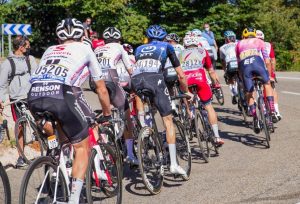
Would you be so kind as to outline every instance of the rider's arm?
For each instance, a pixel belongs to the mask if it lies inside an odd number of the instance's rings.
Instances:
[[[10,73],[11,71],[10,64],[8,60],[5,60],[0,66],[0,103],[6,99],[6,96],[8,88],[9,82],[8,83]]]
[[[89,63],[89,69],[91,76],[95,82],[96,88],[96,92],[101,105],[103,111],[103,115],[106,116],[111,115],[110,103],[109,94],[105,85],[105,81],[103,79],[102,71],[95,54],[93,53],[91,49],[90,50],[91,54],[88,56],[90,56]]]
[[[214,70],[211,60],[207,51],[206,49],[205,52],[206,53],[205,60],[205,66],[208,72],[214,83],[215,85],[218,82],[216,72]]]
[[[272,71],[275,72],[276,68],[276,61],[275,54],[272,44],[271,44],[270,59],[272,67],[271,65],[272,69]]]
[[[130,59],[128,54],[122,47],[121,51],[122,49],[122,60],[128,73],[131,74],[132,74],[132,70],[133,64]]]
[[[225,55],[222,49],[222,46],[220,49],[220,56],[222,67],[222,68],[224,71],[225,73],[226,69],[226,66]]]
[[[268,54],[267,49],[265,47],[264,42],[262,42],[261,50],[263,58],[265,62],[267,69],[270,75],[272,72],[272,70],[270,58]]]

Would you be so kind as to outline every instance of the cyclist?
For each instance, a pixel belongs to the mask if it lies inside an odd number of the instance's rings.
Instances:
[[[191,96],[193,95],[188,90],[185,76],[180,66],[180,64],[173,47],[168,43],[163,41],[167,34],[166,30],[162,27],[158,25],[152,25],[145,31],[150,43],[139,46],[136,50],[135,55],[137,61],[134,67],[132,78],[132,84],[135,90],[136,91],[144,89],[152,90],[154,102],[161,115],[166,128],[166,136],[169,149],[171,164],[170,169],[170,173],[184,175],[187,173],[178,164],[176,160],[176,148],[175,144],[176,142],[175,131],[172,119],[172,111],[170,97],[163,76],[163,72],[167,58],[169,58],[178,75],[182,90]]]
[[[198,46],[202,46],[208,53],[211,59],[211,61],[214,61],[214,54],[212,48],[209,44],[208,40],[204,37],[202,35],[202,31],[198,29],[193,29],[190,33],[186,33],[186,35],[190,35],[192,33],[197,36],[199,37],[199,42]]]
[[[82,106],[85,102],[83,95],[78,94],[78,90],[84,81],[88,76],[84,70],[88,65],[88,70],[91,74],[95,82],[97,94],[103,110],[104,115],[110,115],[110,105],[108,93],[103,78],[102,73],[95,55],[90,47],[80,42],[84,32],[84,28],[81,22],[74,18],[68,18],[61,21],[56,28],[56,33],[61,43],[60,45],[55,45],[48,48],[43,55],[40,62],[39,67],[32,75],[31,80],[32,85],[28,94],[28,102],[29,108],[35,117],[35,112],[42,112],[47,111],[52,113],[58,120],[61,125],[59,129],[60,137],[63,135],[67,137],[69,141],[73,144],[75,151],[75,156],[72,168],[72,176],[71,195],[69,199],[69,203],[79,203],[80,195],[88,163],[89,150],[88,135],[88,122]],[[46,132],[52,132],[51,123],[46,123],[44,127]]]
[[[0,71],[0,114],[4,107],[3,103],[6,98],[6,93],[9,89],[9,98],[11,102],[20,99],[26,99],[30,86],[29,79],[32,72],[36,70],[37,66],[36,60],[33,56],[29,55],[30,48],[30,44],[29,39],[25,36],[17,36],[13,41],[13,46],[14,50],[13,54],[9,55],[5,61],[1,64]],[[11,110],[13,118],[15,122],[21,117],[21,113],[19,112],[21,103],[11,104]],[[27,165],[19,152],[19,156],[17,160],[16,166],[21,167]],[[21,148],[24,149],[23,135],[22,128],[18,136],[18,140]]]
[[[224,45],[220,47],[220,58],[222,63],[222,67],[225,73],[224,76],[225,80],[229,85],[230,90],[231,92],[232,100],[232,104],[237,104],[237,95],[238,93],[237,88],[237,84],[232,78],[237,70],[238,68],[237,60],[235,50],[236,44],[236,36],[234,32],[232,31],[225,31],[224,34],[225,43]]]
[[[121,116],[122,118],[125,111],[126,127],[124,133],[127,151],[127,155],[126,160],[130,163],[134,165],[138,165],[138,161],[133,152],[133,129],[130,116],[130,111],[128,101],[125,93],[123,89],[120,84],[120,80],[117,69],[118,69],[117,65],[119,62],[123,63],[128,72],[131,73],[133,65],[129,58],[128,54],[120,43],[122,37],[121,33],[117,28],[113,27],[107,27],[103,33],[103,38],[105,42],[104,46],[99,47],[94,51],[99,63],[105,79],[105,83],[110,95],[110,100],[113,105],[120,110]]]
[[[215,83],[217,83],[216,73],[212,66],[211,60],[207,51],[202,47],[198,47],[199,41],[199,37],[195,35],[188,35],[190,36],[185,36],[184,41],[184,45],[186,48],[180,55],[180,60],[185,74],[187,78],[188,85],[192,85],[196,84],[197,86],[198,95],[200,99],[208,113],[209,122],[212,126],[213,131],[215,136],[216,143],[220,146],[224,144],[224,141],[220,138],[219,134],[219,130],[217,122],[217,115],[211,103],[212,101],[212,92],[208,83],[205,72],[204,68],[205,66],[210,76]]]
[[[254,87],[252,78],[255,74],[263,78],[264,88],[266,90],[267,100],[269,104],[271,110],[271,114],[274,115],[274,102],[273,91],[270,82],[269,73],[271,73],[271,66],[270,59],[265,46],[264,42],[260,39],[256,38],[256,29],[249,27],[244,29],[242,34],[243,40],[239,41],[236,47],[236,54],[238,61],[239,70],[243,79],[245,91],[247,92],[247,102],[251,113],[253,117],[253,125],[255,134],[260,132],[260,124],[256,112],[256,106],[253,95]]]
[[[271,81],[274,85],[273,87],[274,101],[275,115],[278,120],[278,122],[282,118],[279,111],[278,100],[278,96],[277,92],[275,88],[275,83],[274,84],[276,77],[275,71],[276,69],[276,62],[275,53],[273,47],[271,43],[265,41],[265,46],[268,54],[270,58],[272,69],[271,68],[272,72],[270,73],[269,73],[271,77]],[[262,40],[264,40],[264,34],[261,30],[257,30],[256,33],[256,37]]]

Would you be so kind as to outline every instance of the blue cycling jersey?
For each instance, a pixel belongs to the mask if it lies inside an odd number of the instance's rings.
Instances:
[[[172,45],[166,42],[163,42],[154,40],[148,44],[142,45],[137,48],[135,52],[136,63],[133,70],[133,75],[135,75],[146,72],[147,73],[162,73],[164,69],[167,59],[168,58],[169,58],[174,68],[180,66],[180,64],[175,52],[175,51]]]

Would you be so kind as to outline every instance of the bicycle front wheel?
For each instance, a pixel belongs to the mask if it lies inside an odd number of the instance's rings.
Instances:
[[[187,134],[184,127],[180,121],[175,119],[174,120],[175,130],[176,142],[177,162],[186,172],[186,175],[182,176],[183,180],[189,180],[189,178],[191,171],[191,152],[190,145],[189,143]]]
[[[141,129],[138,139],[138,151],[139,167],[143,182],[147,189],[151,194],[156,194],[160,193],[163,182],[163,177],[164,171],[163,162],[162,149],[158,140],[158,134],[148,127],[145,127]]]
[[[19,152],[22,156],[26,163],[30,165],[31,161],[40,156],[44,155],[43,143],[40,137],[35,123],[29,120],[25,117],[20,117],[17,121],[15,125],[15,133],[16,145]]]
[[[270,148],[270,135],[267,122],[265,115],[265,112],[267,112],[266,107],[264,103],[264,101],[262,97],[260,96],[258,100],[259,111],[260,119],[262,122],[264,132],[266,140],[265,139],[266,143],[266,147],[269,148]]]
[[[45,157],[40,157],[35,160],[31,163],[24,176],[21,185],[19,197],[19,204],[38,203],[45,203],[64,202],[68,202],[69,195],[69,191],[68,186],[61,170],[55,163],[55,161],[51,157],[43,156]]]
[[[6,204],[10,204],[11,202],[11,190],[9,180],[6,172],[0,161],[0,202]]]

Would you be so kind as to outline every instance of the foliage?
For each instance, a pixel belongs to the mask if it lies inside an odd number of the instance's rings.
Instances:
[[[242,31],[246,26],[253,26],[264,31],[267,40],[275,45],[278,62],[278,67],[283,70],[295,69],[299,66],[300,38],[300,7],[299,0],[211,0],[207,1],[193,0],[0,0],[0,23],[31,23],[34,32],[31,38],[35,56],[40,56],[45,48],[57,42],[55,34],[55,28],[60,19],[67,17],[75,17],[82,21],[87,17],[92,17],[93,22],[92,29],[100,33],[108,26],[117,26],[122,32],[125,41],[136,46],[142,43],[146,28],[151,24],[160,24],[167,28],[167,32],[177,32],[181,37],[189,29],[197,28],[202,29],[205,22],[210,23],[211,27],[215,34],[217,42],[219,46],[223,44],[223,32],[228,29],[235,31],[239,38]]]

